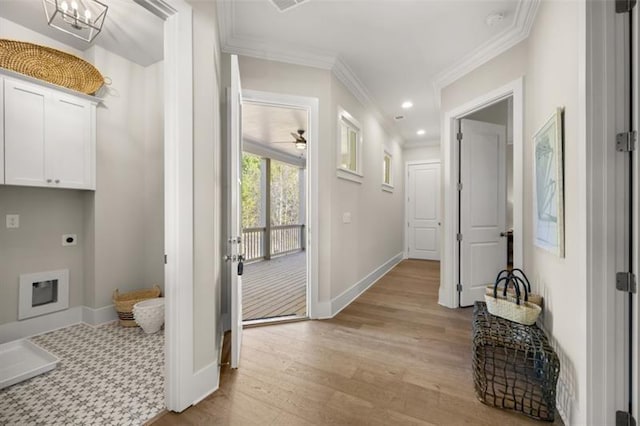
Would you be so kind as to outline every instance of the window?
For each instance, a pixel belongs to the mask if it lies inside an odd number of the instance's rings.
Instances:
[[[360,125],[348,112],[341,109],[339,110],[338,149],[338,177],[361,183],[362,179],[361,155],[362,141]]]
[[[382,178],[383,176],[382,183],[382,189],[389,192],[393,192],[393,167],[392,156],[390,152],[385,149],[383,152],[383,160],[382,164],[383,168],[382,173],[383,171]]]

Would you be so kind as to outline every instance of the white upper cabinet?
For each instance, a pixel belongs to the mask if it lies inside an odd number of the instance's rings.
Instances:
[[[4,85],[4,183],[11,185],[36,186],[79,189],[95,189],[95,102],[34,84],[10,78],[4,78]]]
[[[45,133],[45,105],[47,100],[46,91],[35,86],[8,79],[5,79],[4,92],[5,166],[5,184],[41,186],[45,183],[44,145]]]

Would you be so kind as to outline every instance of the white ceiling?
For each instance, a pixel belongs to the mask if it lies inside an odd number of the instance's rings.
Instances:
[[[519,5],[536,0],[451,0],[443,1],[421,0],[308,0],[282,13],[268,0],[218,0],[223,50],[230,52],[317,66],[340,71],[336,75],[347,74],[350,85],[370,100],[391,124],[395,115],[404,115],[405,119],[395,123],[405,141],[415,143],[439,138],[439,99],[434,88],[463,67],[480,52],[503,42],[505,35],[513,35],[515,26],[523,23]],[[487,15],[498,12],[504,13],[504,20],[492,28],[485,23]],[[415,106],[409,110],[402,110],[401,105],[404,100],[411,100]],[[416,136],[417,129],[427,130],[424,136]]]
[[[271,149],[299,158],[306,158],[306,151],[299,150],[295,147],[294,140],[290,133],[296,133],[298,129],[307,130],[307,114],[306,110],[279,107],[255,104],[247,102],[243,104],[242,113],[242,130],[244,139],[256,143],[263,145]]]
[[[98,45],[133,62],[146,66],[155,63],[163,58],[163,21],[136,3],[132,0],[100,0],[109,7],[103,29],[93,42]],[[84,51],[91,46],[86,42],[48,26],[44,12],[42,0],[0,0],[0,16],[79,50]]]

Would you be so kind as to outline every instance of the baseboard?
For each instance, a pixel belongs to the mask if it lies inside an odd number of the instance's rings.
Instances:
[[[383,276],[395,266],[403,260],[404,253],[402,251],[377,268],[361,280],[335,298],[331,300],[331,317],[335,316],[374,284]]]
[[[312,310],[312,314],[311,319],[327,319],[332,318],[332,311],[331,307],[332,301],[326,301],[324,302],[317,302],[315,306]]]
[[[115,310],[114,305],[109,305],[104,307],[95,309],[84,306],[82,308],[82,321],[90,325],[97,325],[117,320],[118,318],[117,312]]]
[[[23,320],[0,325],[0,344],[45,333],[83,322],[83,306],[77,306],[65,310]]]
[[[86,306],[76,306],[65,310],[0,325],[0,344],[24,338],[31,337],[63,328],[83,322],[90,325],[97,325],[113,321],[118,319],[116,312],[112,304],[104,307],[96,309],[90,308]]]

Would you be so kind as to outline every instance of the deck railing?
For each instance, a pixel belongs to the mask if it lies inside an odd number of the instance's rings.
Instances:
[[[243,240],[245,252],[245,260],[250,261],[261,259],[269,259],[273,256],[281,255],[299,251],[305,249],[304,230],[304,225],[280,225],[270,227],[270,235],[266,238],[267,227],[244,228],[243,233]]]

